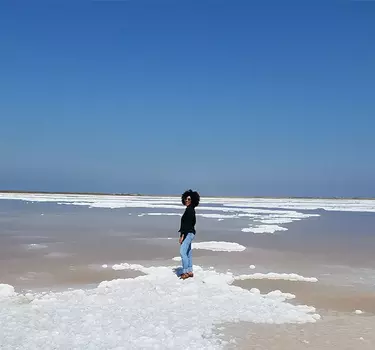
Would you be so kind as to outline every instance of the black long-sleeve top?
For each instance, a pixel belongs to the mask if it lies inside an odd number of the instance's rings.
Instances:
[[[195,228],[196,220],[195,210],[193,206],[189,206],[187,207],[186,207],[185,211],[182,217],[181,218],[181,224],[179,232],[180,232],[180,237],[184,237],[185,238],[188,233],[192,233],[195,234],[196,232]]]

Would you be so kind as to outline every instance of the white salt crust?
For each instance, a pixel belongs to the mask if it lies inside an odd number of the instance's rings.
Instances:
[[[0,285],[0,327],[2,334],[0,341],[0,349],[50,349],[54,348],[69,349],[141,349],[149,348],[170,349],[219,349],[228,344],[214,332],[215,326],[223,323],[245,321],[249,322],[273,324],[315,322],[320,319],[314,308],[304,305],[293,305],[285,302],[294,295],[275,291],[263,296],[256,290],[249,291],[230,284],[236,279],[231,273],[222,274],[212,270],[204,270],[198,266],[194,267],[195,277],[185,281],[178,279],[172,267],[148,267],[124,263],[115,265],[112,269],[128,269],[140,271],[146,275],[131,279],[122,279],[101,282],[96,289],[88,290],[72,290],[60,292],[16,294],[12,286]]]
[[[316,213],[301,213],[296,210],[309,211],[313,210],[367,212],[375,212],[375,200],[345,199],[264,198],[222,198],[202,197],[202,205],[197,208],[197,215],[208,219],[223,220],[245,218],[251,219],[248,226],[243,228],[243,232],[262,233],[274,233],[280,231],[286,231],[287,227],[279,226],[320,215]],[[141,208],[171,210],[176,210],[181,212],[149,213],[137,214],[141,217],[147,215],[181,215],[182,206],[179,197],[126,196],[104,195],[55,194],[9,193],[0,193],[0,199],[21,200],[29,202],[53,202],[66,205],[87,206],[93,208]]]

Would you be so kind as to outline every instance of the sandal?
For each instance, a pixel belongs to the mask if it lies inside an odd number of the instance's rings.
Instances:
[[[189,272],[188,275],[190,278],[194,277],[194,276],[193,272]]]
[[[189,274],[185,273],[184,273],[180,275],[180,279],[183,279],[184,280],[190,277]]]

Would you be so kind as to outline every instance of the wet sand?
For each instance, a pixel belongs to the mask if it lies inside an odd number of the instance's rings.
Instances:
[[[332,315],[327,313],[324,318],[315,324],[295,325],[278,325],[242,324],[229,325],[225,328],[225,332],[235,335],[238,339],[235,344],[231,344],[227,349],[279,350],[373,350],[375,342],[374,327],[375,321],[375,317],[358,316]]]
[[[360,310],[369,315],[375,316],[375,291],[362,290],[357,287],[351,286],[337,286],[324,284],[320,282],[300,282],[277,280],[245,280],[241,281],[236,281],[232,284],[248,290],[255,288],[259,289],[263,295],[275,290],[279,290],[285,293],[295,294],[296,298],[288,302],[299,304],[304,304],[314,306],[318,312],[325,311],[341,313],[352,313],[356,310]]]
[[[323,319],[314,324],[294,325],[276,325],[240,324],[235,330],[232,324],[226,328],[225,332],[232,334],[237,332],[239,340],[236,344],[232,344],[229,348],[269,350],[299,350],[305,349],[324,350],[328,349],[373,350],[375,345],[375,292],[371,292],[352,287],[341,287],[329,285],[322,283],[298,282],[278,280],[274,281],[268,280],[245,280],[241,281],[235,281],[234,285],[247,289],[256,288],[263,294],[276,290],[280,290],[285,293],[293,293],[297,298],[287,301],[294,304],[314,306]],[[356,309],[364,313],[356,314]]]

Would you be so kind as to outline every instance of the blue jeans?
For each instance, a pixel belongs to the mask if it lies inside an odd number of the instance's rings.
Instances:
[[[192,258],[192,252],[191,245],[193,240],[195,236],[193,233],[188,233],[186,237],[180,247],[180,253],[182,261],[183,273],[188,273],[193,271]]]

